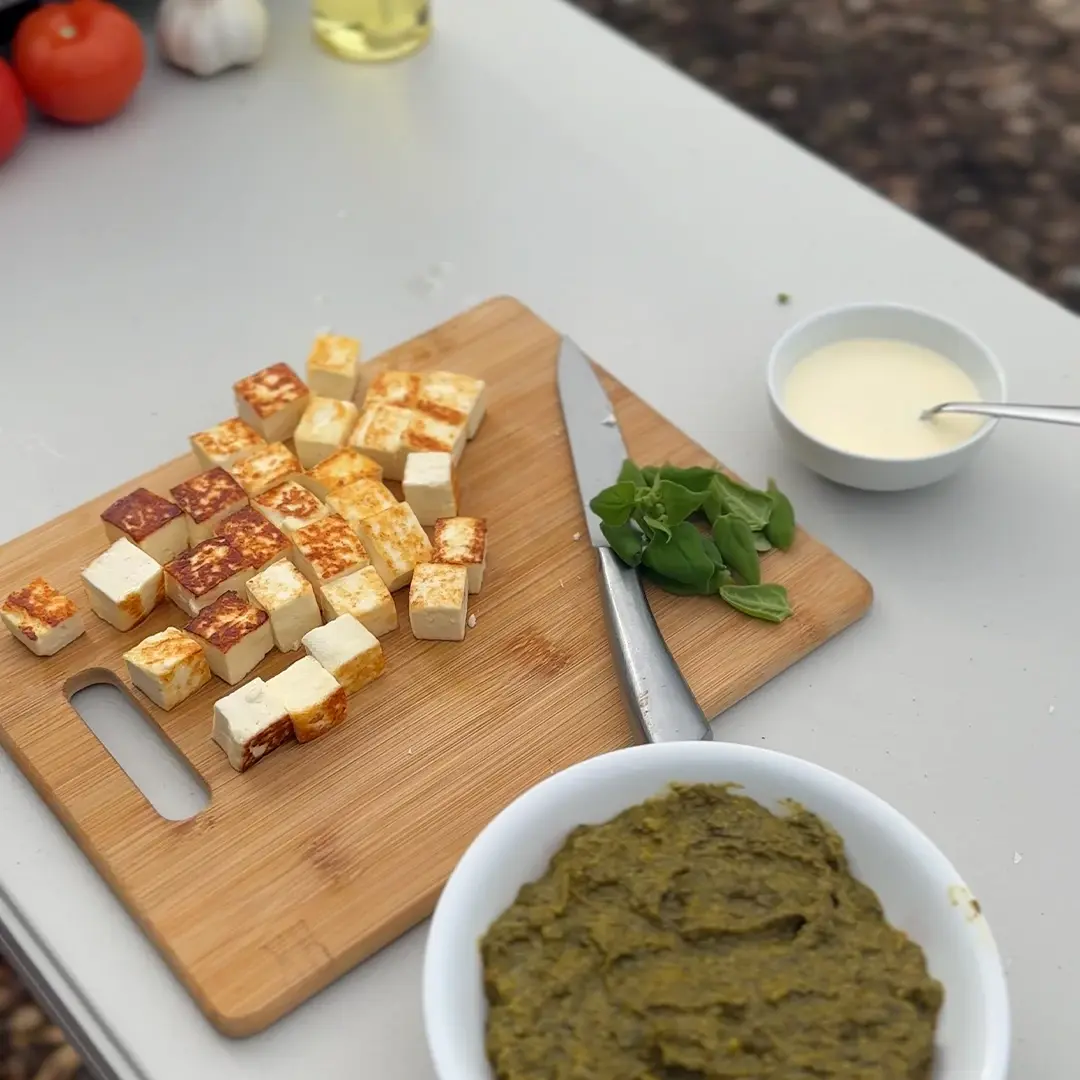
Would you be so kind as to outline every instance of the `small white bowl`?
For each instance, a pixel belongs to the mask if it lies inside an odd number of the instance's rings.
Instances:
[[[788,449],[812,470],[837,483],[866,490],[895,491],[922,487],[947,477],[973,458],[998,423],[988,419],[969,439],[944,451],[916,458],[887,458],[867,456],[842,450],[823,442],[792,420],[784,404],[784,385],[793,367],[812,351],[838,341],[865,338],[902,340],[933,350],[952,360],[972,379],[984,401],[1006,401],[1006,374],[992,352],[974,337],[951,322],[918,309],[896,304],[856,304],[830,309],[808,317],[787,331],[774,347],[770,355],[767,374],[770,409],[775,426]]]
[[[494,1080],[485,1052],[486,1009],[479,942],[491,923],[513,902],[521,885],[540,877],[570,831],[578,825],[600,823],[664,790],[671,782],[740,783],[748,795],[774,810],[784,798],[793,798],[834,826],[844,839],[853,873],[877,892],[889,921],[923,947],[931,973],[945,986],[945,1002],[937,1026],[934,1080],[1005,1080],[1010,1046],[1010,1015],[1002,965],[988,925],[953,866],[923,834],[894,808],[849,780],[800,759],[764,749],[720,742],[674,742],[638,746],[593,758],[546,779],[513,802],[479,834],[456,867],[438,903],[427,940],[423,978],[423,1010],[429,1047],[438,1080]]]

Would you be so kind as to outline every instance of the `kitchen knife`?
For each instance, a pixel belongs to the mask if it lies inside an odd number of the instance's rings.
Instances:
[[[620,469],[628,455],[610,402],[589,360],[570,339],[563,337],[558,359],[556,379],[590,540],[597,552],[603,608],[613,650],[616,669],[632,717],[644,740],[658,742],[712,739],[711,729],[665,643],[649,607],[638,571],[625,565],[614,555],[600,529],[600,519],[589,509],[589,501],[604,488],[616,482]]]

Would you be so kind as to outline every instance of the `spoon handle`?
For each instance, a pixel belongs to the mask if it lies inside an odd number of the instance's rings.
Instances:
[[[1074,426],[1080,426],[1080,406],[1052,406],[988,403],[970,402],[955,402],[938,405],[925,411],[921,416],[925,419],[940,414],[970,414],[1001,418],[1025,420]]]

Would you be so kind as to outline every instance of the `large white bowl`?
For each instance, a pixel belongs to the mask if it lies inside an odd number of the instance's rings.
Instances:
[[[770,410],[775,427],[789,450],[809,468],[837,483],[866,490],[895,491],[921,487],[943,479],[972,460],[996,426],[997,420],[988,420],[964,442],[945,450],[915,458],[883,458],[852,453],[823,442],[792,419],[784,405],[784,386],[792,368],[812,351],[838,341],[867,338],[903,340],[938,352],[956,363],[973,381],[983,401],[1000,402],[1007,398],[1005,373],[994,355],[982,342],[953,323],[932,314],[904,305],[865,303],[833,308],[811,316],[789,329],[771,350],[767,372]]]
[[[427,941],[423,980],[423,1009],[430,1052],[439,1080],[493,1080],[484,1047],[486,1008],[478,943],[489,926],[513,901],[522,884],[540,877],[569,832],[582,823],[600,823],[665,789],[672,782],[738,782],[751,797],[774,809],[783,798],[793,798],[834,826],[844,838],[854,874],[878,892],[888,919],[924,948],[931,973],[944,984],[946,996],[938,1027],[935,1080],[1005,1080],[1010,1046],[1009,1008],[1002,966],[990,929],[953,866],[920,831],[891,806],[849,780],[802,760],[768,750],[718,742],[674,742],[633,747],[591,759],[548,778],[518,798],[479,834],[458,864],[437,905]]]

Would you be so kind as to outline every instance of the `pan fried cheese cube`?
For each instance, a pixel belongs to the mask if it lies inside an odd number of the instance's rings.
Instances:
[[[165,564],[188,547],[187,526],[181,510],[175,504],[144,488],[139,488],[109,505],[101,515],[107,538],[112,542],[126,537],[158,563]]]
[[[292,452],[284,443],[279,442],[270,444],[234,464],[229,471],[249,497],[253,498],[286,481],[301,474],[301,464]]]
[[[449,423],[421,413],[414,413],[412,421],[402,436],[401,441],[407,452],[445,452],[451,454],[454,465],[460,461],[466,442],[466,422]]]
[[[394,591],[408,584],[417,565],[430,561],[432,552],[431,543],[408,503],[396,504],[360,522],[357,528],[371,562],[390,591]]]
[[[468,573],[470,595],[481,592],[483,576],[486,565],[487,541],[487,525],[484,519],[468,517],[453,517],[438,520],[434,527],[432,561],[443,564],[464,566]]]
[[[356,423],[360,410],[350,401],[342,401],[327,397],[312,397],[294,433],[294,441],[298,458],[305,468],[311,468],[344,446]]]
[[[328,511],[325,505],[307,489],[294,480],[289,480],[251,499],[252,508],[264,515],[267,519],[286,535],[326,515]]]
[[[36,655],[45,657],[54,655],[85,632],[83,621],[74,604],[69,598],[52,587],[43,577],[34,578],[26,587],[11,593],[0,606],[0,618],[14,637]]]
[[[174,627],[168,627],[162,632],[151,635],[123,655],[131,683],[160,708],[169,711],[182,702],[211,680],[211,671],[202,646],[196,639]]]
[[[233,386],[239,417],[271,444],[291,437],[309,400],[310,394],[306,385],[287,364],[278,363],[236,382]]]
[[[215,705],[212,738],[225,752],[232,767],[239,772],[245,771],[274,749],[293,738],[293,724],[284,703],[261,678],[256,677],[243,686],[218,700]]]
[[[468,590],[467,570],[461,566],[451,566],[434,563],[425,563],[417,566],[413,575],[409,595],[409,619],[414,638],[424,640],[459,641],[464,640],[467,614]]]
[[[273,649],[273,637],[268,614],[248,602],[236,592],[228,591],[204,608],[186,625],[185,630],[196,638],[203,647],[211,671],[227,683],[234,684],[240,682]]]
[[[92,609],[99,617],[121,631],[127,631],[147,617],[166,596],[161,565],[130,541],[122,538],[113,544],[82,571],[82,577]]]
[[[218,535],[241,553],[246,564],[256,573],[276,562],[289,557],[292,546],[290,540],[264,516],[255,510],[249,508],[238,512],[225,519],[218,528]]]
[[[275,647],[282,652],[290,652],[299,648],[304,634],[321,624],[320,609],[313,587],[290,561],[278,561],[248,580],[247,594],[252,603],[268,614]]]
[[[326,500],[333,491],[362,479],[369,479],[381,482],[383,477],[382,466],[352,447],[345,447],[335,452],[313,467],[305,471],[298,479],[318,498]]]
[[[331,620],[346,614],[351,615],[376,637],[380,637],[396,629],[398,625],[397,611],[392,595],[374,567],[368,566],[322,587],[321,604],[326,619]]]
[[[378,640],[353,616],[346,614],[304,635],[303,644],[308,653],[338,681],[348,695],[355,693],[384,673],[386,662],[384,652]]]
[[[248,506],[248,497],[241,487],[223,468],[215,467],[171,489],[170,493],[176,503],[184,513],[187,528],[188,546],[193,546],[216,534],[219,524],[228,516]]]
[[[402,484],[404,499],[411,507],[422,525],[433,526],[439,518],[451,517],[457,514],[459,497],[457,475],[451,454],[443,452],[416,452],[408,455]]]
[[[164,567],[165,592],[174,603],[189,615],[196,615],[227,592],[242,592],[253,571],[243,554],[223,537],[213,537],[185,552]]]
[[[405,461],[408,451],[403,442],[404,436],[415,416],[411,410],[379,402],[364,407],[349,440],[349,445],[378,463],[383,470],[384,479],[401,480]]]
[[[344,519],[355,531],[363,520],[397,504],[397,500],[385,485],[378,481],[367,479],[363,479],[333,491],[326,501],[330,508]]]
[[[332,334],[321,334],[316,339],[307,361],[306,373],[308,386],[313,395],[352,402],[357,391],[360,344],[356,339]]]
[[[423,378],[415,406],[416,410],[448,423],[457,424],[465,422],[467,439],[473,439],[486,411],[486,382],[468,376],[439,371],[426,374]]]
[[[267,687],[285,703],[297,738],[300,742],[312,741],[345,721],[347,714],[347,697],[344,690],[334,677],[311,656],[305,656],[268,681]]]
[[[326,584],[369,565],[370,561],[358,536],[343,518],[337,515],[330,515],[294,532],[293,536],[295,564],[318,592]]]
[[[266,446],[266,441],[258,432],[238,418],[234,417],[190,437],[192,449],[202,469],[207,470],[217,467],[228,468],[243,458]]]
[[[375,374],[369,384],[364,400],[364,407],[380,403],[411,409],[415,406],[420,393],[422,377],[419,373],[390,370],[384,370]]]

